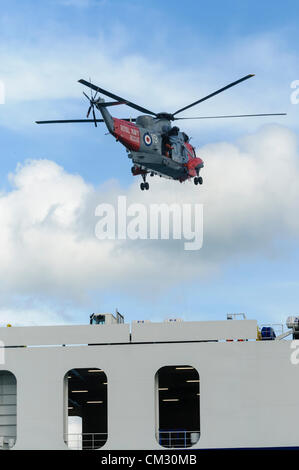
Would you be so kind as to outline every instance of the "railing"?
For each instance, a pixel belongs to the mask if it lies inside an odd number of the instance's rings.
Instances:
[[[92,450],[97,449],[103,446],[106,442],[108,437],[107,433],[71,433],[65,435],[65,441],[69,448],[75,450]]]
[[[0,436],[0,450],[4,449],[8,449],[12,448],[15,444],[16,438],[15,436]]]
[[[179,430],[175,431],[174,430],[170,431],[158,431],[157,439],[160,445],[167,448],[185,448],[190,447],[196,443],[199,439],[200,435],[200,431],[196,430],[189,431],[183,430]]]
[[[170,431],[159,431],[157,435],[157,439],[160,445],[166,448],[186,448],[192,446],[198,442],[200,435],[200,431],[196,430],[175,430]],[[65,436],[65,441],[69,448],[75,450],[92,450],[100,448],[106,443],[108,435],[107,433],[70,433]]]

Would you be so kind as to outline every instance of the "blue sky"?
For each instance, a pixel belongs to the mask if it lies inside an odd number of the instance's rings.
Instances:
[[[0,310],[0,322],[30,323],[85,322],[92,311],[112,311],[117,306],[129,320],[140,318],[159,320],[169,316],[178,316],[187,319],[222,319],[229,312],[241,311],[261,321],[283,321],[287,315],[297,313],[298,271],[297,183],[298,157],[297,143],[299,106],[290,103],[291,81],[298,79],[298,2],[290,1],[269,3],[265,1],[167,1],[65,0],[25,1],[13,0],[3,7],[0,19],[0,78],[6,86],[6,103],[0,106],[0,133],[2,145],[0,173],[1,205],[3,225],[0,254],[0,275],[2,279]],[[94,209],[97,204],[123,194],[139,199],[138,184],[130,174],[130,163],[123,148],[107,135],[104,127],[95,128],[86,124],[66,126],[36,126],[35,119],[84,118],[88,105],[77,79],[91,77],[93,82],[156,111],[173,111],[249,73],[256,73],[256,77],[189,111],[186,115],[200,115],[269,112],[288,112],[287,117],[185,122],[184,126],[205,162],[204,177],[206,183],[199,194],[190,184],[186,190],[165,180],[156,186],[156,195],[148,191],[148,204],[154,196],[170,202],[181,197],[204,204],[204,244],[199,253],[185,253],[179,245],[168,242],[104,247],[94,240]],[[68,222],[57,217],[45,235],[45,215],[60,205]],[[124,107],[115,111],[116,116],[136,116],[135,111]]]

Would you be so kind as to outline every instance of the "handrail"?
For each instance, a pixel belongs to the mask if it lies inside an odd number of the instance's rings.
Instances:
[[[8,449],[12,448],[15,444],[16,440],[16,436],[15,435],[7,436],[9,435],[4,436],[0,435],[0,449]]]
[[[200,434],[200,430],[174,430],[170,431],[158,431],[156,434],[156,438],[160,445],[167,448],[185,448],[190,447],[195,444],[199,440]]]
[[[92,450],[97,449],[103,446],[107,442],[108,433],[65,433],[65,441],[69,448],[74,449],[81,450],[82,448],[85,450]]]

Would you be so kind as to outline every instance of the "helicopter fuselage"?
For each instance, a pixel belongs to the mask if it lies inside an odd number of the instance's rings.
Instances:
[[[112,117],[106,108],[98,107],[101,113],[109,131],[116,139],[126,147],[129,158],[133,161],[132,175],[146,175],[147,173],[181,181],[182,182],[193,177],[198,176],[200,170],[203,166],[203,162],[201,158],[196,157],[195,150],[191,145],[186,134],[171,126],[170,120],[163,118],[159,119],[146,115],[142,115],[136,118],[136,123]]]

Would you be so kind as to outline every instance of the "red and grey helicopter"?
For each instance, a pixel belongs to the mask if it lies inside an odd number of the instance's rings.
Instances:
[[[226,118],[240,117],[285,115],[285,113],[231,115],[185,117],[176,117],[182,112],[254,76],[253,74],[249,74],[202,98],[172,113],[164,112],[156,113],[89,82],[82,79],[78,82],[95,91],[94,95],[89,96],[84,92],[85,97],[90,101],[86,119],[39,121],[35,121],[39,124],[91,122],[97,127],[97,123],[104,122],[109,132],[120,142],[125,146],[128,156],[132,161],[133,165],[131,170],[133,175],[141,175],[143,180],[140,186],[141,190],[149,190],[149,184],[146,180],[148,175],[152,176],[157,175],[182,182],[193,178],[194,185],[201,185],[203,180],[199,173],[204,165],[203,160],[197,156],[194,148],[190,143],[188,135],[177,127],[170,125],[172,121],[191,119]],[[134,118],[127,118],[121,119],[112,117],[107,108],[112,106],[124,104],[144,114]],[[98,93],[104,94],[115,101],[105,101]],[[95,108],[100,111],[103,119],[96,119]],[[91,111],[93,118],[89,119]]]

